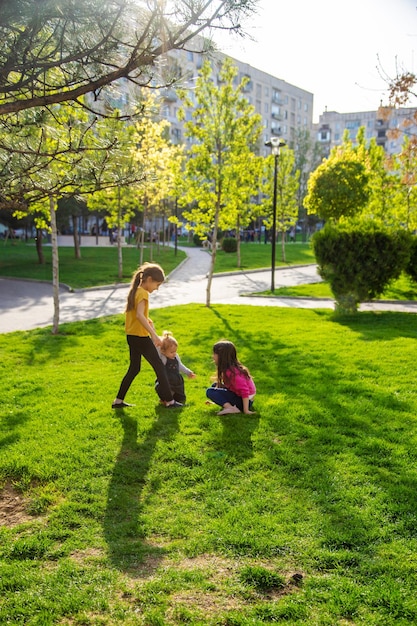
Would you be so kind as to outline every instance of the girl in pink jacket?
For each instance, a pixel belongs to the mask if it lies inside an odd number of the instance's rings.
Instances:
[[[256,388],[252,377],[248,369],[238,360],[237,356],[236,349],[233,343],[227,340],[222,340],[213,345],[213,359],[217,367],[217,380],[211,387],[207,389],[206,394],[210,401],[218,405],[223,408],[217,415],[222,415],[236,413],[252,414],[253,399],[256,393]]]

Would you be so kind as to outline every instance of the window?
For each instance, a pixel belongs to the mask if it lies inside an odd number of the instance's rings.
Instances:
[[[276,135],[280,135],[281,133],[281,126],[279,122],[275,120],[272,120],[271,123],[271,130],[272,134]]]
[[[277,104],[281,104],[282,103],[281,92],[277,89],[274,88],[272,94],[272,101]]]
[[[280,119],[281,115],[280,106],[276,104],[272,104],[271,109],[271,115],[276,119]]]

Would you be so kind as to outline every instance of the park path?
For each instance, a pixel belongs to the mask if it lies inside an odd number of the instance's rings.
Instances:
[[[0,332],[5,333],[20,330],[27,330],[52,325],[53,311],[52,284],[46,283],[0,278]],[[271,269],[258,271],[238,272],[213,276],[211,291],[211,304],[241,304],[298,308],[334,308],[333,300],[306,298],[263,298],[246,295],[255,292],[269,290],[271,281]],[[168,279],[152,297],[152,309],[182,304],[195,303],[206,304],[207,275],[211,256],[204,250],[193,247],[182,249],[188,254],[187,259],[169,275]],[[112,285],[103,287],[70,292],[63,288],[60,293],[60,323],[86,320],[123,312],[129,285]],[[319,278],[314,265],[276,269],[275,280],[275,287],[288,286],[317,282]],[[361,310],[407,311],[417,313],[417,303],[391,302],[375,302],[361,304]]]

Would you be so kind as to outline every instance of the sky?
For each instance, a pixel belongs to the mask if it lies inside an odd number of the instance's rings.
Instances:
[[[417,0],[288,0],[259,0],[257,16],[244,24],[245,30],[252,40],[239,38],[230,34],[214,37],[221,50],[231,56],[314,94],[313,122],[318,122],[319,115],[325,111],[351,112],[376,110],[381,102],[387,105],[387,85],[382,76],[395,77],[396,69],[417,72]],[[415,101],[408,106],[417,105]]]

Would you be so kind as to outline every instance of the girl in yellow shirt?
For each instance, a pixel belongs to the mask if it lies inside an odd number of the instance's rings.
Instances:
[[[134,406],[125,402],[124,399],[134,379],[140,373],[142,356],[147,360],[154,370],[157,377],[158,385],[157,392],[163,404],[168,408],[184,406],[174,400],[169,384],[164,365],[159,357],[156,346],[160,346],[161,340],[155,331],[152,321],[149,317],[149,294],[158,289],[165,279],[164,272],[158,264],[144,263],[134,274],[127,300],[125,323],[126,336],[130,352],[130,362],[129,367],[122,381],[116,398],[112,404],[112,408],[116,409]]]

